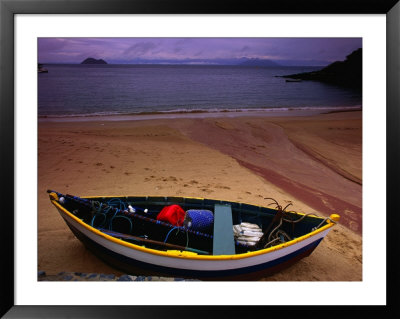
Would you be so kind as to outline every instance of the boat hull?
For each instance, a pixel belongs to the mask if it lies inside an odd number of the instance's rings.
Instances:
[[[56,206],[59,212],[71,230],[82,243],[97,256],[109,264],[127,273],[136,275],[140,274],[172,277],[193,278],[204,280],[251,280],[262,278],[289,266],[310,254],[331,229],[326,229],[295,243],[279,249],[262,251],[257,254],[249,254],[226,256],[190,256],[175,254],[160,253],[150,249],[144,249],[133,244],[123,245],[117,240],[112,239],[108,236],[95,231],[58,206]]]

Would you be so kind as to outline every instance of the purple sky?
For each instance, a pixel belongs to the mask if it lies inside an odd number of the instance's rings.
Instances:
[[[134,63],[138,61],[153,60],[181,61],[186,59],[195,60],[235,59],[244,57],[275,60],[276,62],[288,60],[303,61],[305,65],[314,61],[331,62],[339,60],[344,60],[346,56],[356,49],[362,47],[362,38],[357,38],[38,38],[38,60],[42,63],[79,63],[88,57],[101,58],[110,63]]]

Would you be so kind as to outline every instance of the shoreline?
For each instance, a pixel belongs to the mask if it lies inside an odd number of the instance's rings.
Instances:
[[[266,206],[264,197],[272,197],[282,204],[292,203],[293,210],[304,213],[316,212],[328,216],[334,210],[342,217],[339,223],[311,255],[290,268],[262,280],[340,280],[357,281],[362,280],[362,191],[361,156],[362,111],[295,116],[291,111],[287,116],[259,116],[255,114],[229,117],[224,113],[214,117],[172,118],[155,118],[136,120],[104,120],[99,118],[83,121],[39,121],[38,128],[39,161],[38,166],[38,208],[38,269],[43,269],[49,274],[56,274],[62,271],[122,274],[105,264],[85,249],[69,230],[48,199],[46,190],[51,189],[80,196],[135,194],[168,195],[224,199]],[[344,177],[340,170],[359,180],[361,184]]]
[[[353,106],[317,107],[291,107],[279,108],[241,109],[213,109],[207,110],[203,109],[195,110],[183,110],[161,111],[118,114],[96,114],[56,115],[40,115],[38,118],[39,122],[67,122],[78,121],[82,122],[89,121],[119,121],[140,120],[163,119],[198,118],[233,117],[241,117],[245,116],[250,117],[258,116],[265,117],[265,116],[272,117],[310,116],[314,115],[345,112],[362,111],[362,106],[358,105]]]

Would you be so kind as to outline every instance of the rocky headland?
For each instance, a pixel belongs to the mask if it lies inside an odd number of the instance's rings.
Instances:
[[[302,73],[286,75],[281,77],[292,79],[301,80],[307,80],[318,81],[356,89],[361,90],[362,86],[362,49],[360,48],[348,55],[344,61],[338,61],[334,62],[320,70],[311,72]]]

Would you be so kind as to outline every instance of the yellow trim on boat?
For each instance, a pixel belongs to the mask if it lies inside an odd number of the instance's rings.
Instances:
[[[287,242],[275,246],[260,250],[236,255],[194,255],[185,251],[173,250],[161,251],[144,247],[142,246],[133,244],[116,238],[106,234],[87,224],[60,205],[55,199],[50,199],[53,205],[78,223],[93,233],[117,244],[143,252],[166,257],[180,258],[200,260],[235,260],[253,257],[276,251],[295,244],[326,230],[334,226],[334,223],[329,223],[322,227],[307,234]],[[87,198],[98,198],[103,196],[94,196],[92,197],[84,197]],[[156,197],[165,197],[163,196],[153,196]]]

